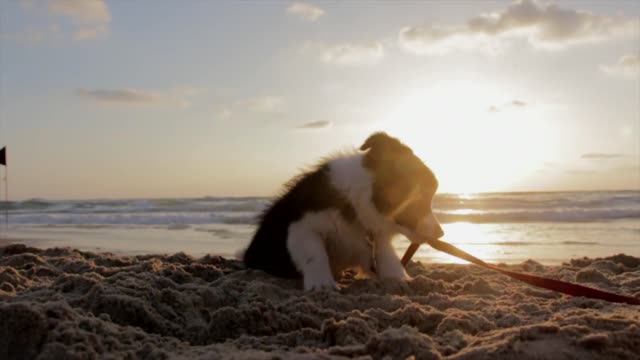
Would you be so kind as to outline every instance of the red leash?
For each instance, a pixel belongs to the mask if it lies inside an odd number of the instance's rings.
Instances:
[[[497,271],[514,278],[535,286],[574,296],[580,296],[588,298],[600,299],[611,302],[632,304],[633,305],[640,305],[640,299],[628,296],[603,291],[571,283],[513,271],[503,269],[485,262],[446,242],[438,240],[426,240],[427,243],[436,249],[478,265]],[[420,245],[412,242],[402,259],[403,266],[406,266]]]

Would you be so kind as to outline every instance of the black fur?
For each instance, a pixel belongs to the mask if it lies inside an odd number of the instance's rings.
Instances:
[[[343,217],[351,222],[355,221],[355,210],[348,200],[334,188],[330,181],[328,164],[324,163],[316,169],[292,179],[286,186],[287,190],[282,196],[275,200],[272,204],[261,216],[259,226],[251,242],[244,255],[245,265],[250,268],[260,269],[276,276],[291,278],[297,277],[301,275],[293,264],[286,245],[289,225],[301,219],[306,213],[321,211],[327,209],[339,209]]]

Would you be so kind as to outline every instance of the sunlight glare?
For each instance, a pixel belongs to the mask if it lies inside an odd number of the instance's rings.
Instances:
[[[457,223],[443,224],[445,235],[441,240],[448,242],[473,255],[481,259],[488,261],[494,260],[497,256],[503,250],[501,246],[492,244],[492,243],[500,240],[495,233],[488,232],[486,228],[473,223],[463,222],[455,222]],[[433,249],[426,245],[422,245],[419,249],[415,256],[416,260],[421,258],[436,262],[445,263],[454,263],[465,264],[469,262]]]
[[[481,192],[507,188],[538,169],[556,146],[557,134],[553,133],[542,113],[531,106],[514,106],[512,95],[478,81],[451,81],[426,88],[412,90],[385,113],[380,125],[406,142],[434,171],[439,179],[441,192]],[[493,106],[500,110],[488,111]]]

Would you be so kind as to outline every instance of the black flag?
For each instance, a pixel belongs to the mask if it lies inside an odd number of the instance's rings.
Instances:
[[[0,150],[0,165],[7,165],[6,156],[6,146],[1,149]]]

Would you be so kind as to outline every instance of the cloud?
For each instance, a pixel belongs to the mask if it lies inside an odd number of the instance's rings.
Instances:
[[[292,15],[296,16],[305,21],[312,22],[316,21],[325,14],[324,10],[314,5],[300,2],[293,3],[286,8],[286,12]]]
[[[468,23],[469,30],[490,35],[496,35],[523,31],[533,45],[542,46],[562,46],[573,43],[597,41],[603,39],[637,30],[637,21],[629,19],[599,15],[584,11],[563,8],[553,4],[542,4],[532,0],[521,0],[511,4],[505,10],[488,14],[484,14],[471,19]]]
[[[93,39],[106,32],[111,19],[110,13],[106,4],[103,0],[49,0],[48,8],[50,13],[57,16],[62,16],[70,19],[76,28],[73,36],[75,40],[82,40]]]
[[[554,49],[561,49],[574,44],[596,42],[614,37],[640,33],[640,24],[637,20],[620,16],[611,16],[599,15],[589,12],[560,7],[554,4],[545,4],[530,0],[520,0],[512,3],[504,9],[470,18],[466,23],[460,26],[446,27],[430,24],[402,28],[399,35],[399,44],[406,51],[421,55],[432,54],[443,54],[456,50],[468,50],[479,49],[493,52],[500,51],[510,40],[524,39],[535,48]]]
[[[276,96],[262,96],[238,102],[240,103],[237,104],[244,107],[248,110],[253,112],[268,113],[272,113],[283,112],[285,103],[283,98]]]
[[[321,121],[316,121],[310,122],[303,124],[297,128],[304,129],[319,129],[328,128],[332,126],[332,122],[324,120],[319,120]]]
[[[513,108],[523,108],[529,105],[525,102],[520,100],[513,100],[503,105],[492,105],[486,110],[491,113],[495,113]]]
[[[408,52],[419,55],[440,55],[457,50],[470,50],[477,49],[485,51],[489,53],[496,53],[501,51],[502,45],[499,41],[481,33],[474,33],[464,28],[443,27],[435,25],[426,24],[421,26],[405,27],[401,30],[398,39],[399,44],[401,48]]]
[[[111,19],[110,14],[105,2],[102,0],[49,0],[49,10],[52,14],[65,16],[70,18],[75,22],[81,24],[105,24],[109,23]]]
[[[20,3],[24,11],[28,13],[35,12],[43,13],[47,16],[59,19],[47,28],[41,28],[37,29],[29,28],[15,34],[11,34],[9,37],[20,42],[35,43],[40,43],[46,41],[56,41],[70,37],[77,41],[92,39],[96,38],[108,32],[108,28],[111,21],[111,16],[107,5],[104,0],[57,0],[37,1],[30,1],[22,0]],[[59,22],[68,21],[68,26],[61,27]],[[70,35],[67,30],[60,29],[70,29],[72,33]]]
[[[601,160],[605,160],[621,158],[625,156],[624,154],[614,153],[586,153],[581,156],[582,159]]]
[[[640,56],[636,54],[634,55],[625,55],[620,58],[616,63],[608,65],[602,65],[600,68],[604,73],[610,76],[616,77],[631,78],[637,78],[640,74]]]
[[[194,94],[194,91],[181,89],[178,91],[168,92],[164,92],[136,89],[96,89],[92,90],[82,89],[77,89],[75,95],[88,99],[102,103],[110,104],[131,105],[158,105],[171,106],[186,107],[190,105],[186,98],[187,97]]]
[[[329,64],[346,65],[370,65],[377,64],[384,56],[384,49],[381,43],[377,42],[367,44],[361,44],[345,43],[327,46],[327,45],[322,46],[321,59],[324,62]]]

